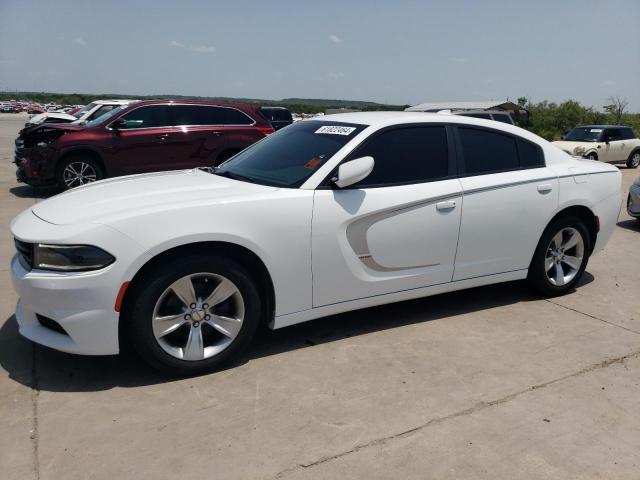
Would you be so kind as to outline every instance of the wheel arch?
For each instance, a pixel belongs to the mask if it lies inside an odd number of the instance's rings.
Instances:
[[[266,266],[260,257],[248,248],[234,243],[222,241],[202,241],[172,247],[154,256],[141,266],[134,275],[127,288],[122,303],[119,326],[119,336],[121,343],[126,329],[123,329],[124,322],[122,320],[129,312],[137,293],[144,284],[144,278],[169,259],[192,254],[210,254],[214,252],[218,255],[223,255],[239,262],[257,280],[260,293],[265,301],[263,307],[263,317],[265,324],[271,323],[275,313],[275,291],[272,278]]]
[[[591,253],[595,246],[599,229],[599,219],[590,208],[584,205],[572,205],[564,208],[556,213],[549,221],[545,229],[554,221],[559,218],[567,216],[574,216],[579,218],[584,221],[590,236],[590,243]]]
[[[64,150],[59,156],[56,162],[55,168],[56,174],[58,173],[60,166],[62,162],[71,157],[85,155],[90,157],[97,162],[106,176],[108,172],[107,171],[105,162],[101,155],[95,150],[91,148],[79,146],[75,148]]]
[[[585,158],[589,155],[593,154],[595,156],[595,160],[599,160],[599,156],[597,150],[593,148],[588,150],[582,155],[584,159]]]

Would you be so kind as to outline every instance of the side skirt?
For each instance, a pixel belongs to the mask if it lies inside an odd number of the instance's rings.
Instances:
[[[523,279],[527,277],[528,269],[478,277],[413,289],[333,304],[284,315],[276,316],[269,326],[273,329],[277,329],[304,322],[309,320],[359,309],[424,297],[480,286]]]

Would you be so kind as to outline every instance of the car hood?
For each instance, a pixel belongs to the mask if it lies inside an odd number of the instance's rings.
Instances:
[[[63,113],[58,113],[48,112],[46,113],[37,114],[30,118],[28,123],[34,124],[38,124],[42,123],[45,119],[49,118],[53,118],[68,121],[74,121],[78,119],[71,115]]]
[[[591,148],[595,148],[598,142],[591,142],[569,141],[553,141],[552,144],[563,150],[572,152],[577,147],[581,147],[587,150]]]
[[[109,219],[115,219],[139,214],[145,211],[155,211],[183,207],[196,204],[226,203],[252,196],[259,196],[279,189],[276,188],[239,181],[211,174],[202,170],[189,170],[164,172],[136,175],[105,180],[71,190],[39,203],[32,208],[33,213],[44,221],[59,225],[66,225],[84,222],[109,223]]]
[[[73,132],[82,130],[86,127],[76,124],[64,123],[60,124],[52,123],[42,123],[34,125],[30,125],[21,130],[19,133],[22,137],[34,134],[44,134],[50,132],[57,132],[61,134],[68,132]]]

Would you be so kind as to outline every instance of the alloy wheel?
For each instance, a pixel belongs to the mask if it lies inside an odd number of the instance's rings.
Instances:
[[[636,152],[631,158],[630,162],[630,166],[633,168],[637,168],[640,164],[640,152]]]
[[[94,182],[97,180],[97,173],[94,167],[88,163],[80,161],[75,161],[66,166],[63,172],[63,181],[68,188],[72,188]]]
[[[548,279],[551,284],[557,286],[562,286],[568,284],[575,278],[579,271],[583,262],[585,246],[583,237],[579,231],[571,227],[567,227],[559,231],[552,239],[546,251],[545,262],[545,271]]]
[[[238,335],[243,324],[245,312],[244,302],[241,292],[233,282],[224,276],[212,273],[195,273],[183,277],[174,282],[161,294],[154,307],[152,319],[152,329],[157,342],[165,352],[178,359],[189,361],[199,361],[215,356],[227,348]]]

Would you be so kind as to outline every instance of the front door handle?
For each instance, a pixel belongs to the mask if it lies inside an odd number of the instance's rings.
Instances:
[[[169,136],[168,134],[161,134],[156,137],[158,140],[163,141],[167,140]]]
[[[223,134],[223,132],[219,131],[211,131],[211,134],[215,136],[222,136]]]
[[[452,209],[456,207],[456,201],[452,200],[447,200],[449,201],[444,201],[436,203],[436,209],[441,211],[444,210],[448,210]]]
[[[552,189],[552,185],[550,184],[541,184],[537,186],[537,188],[538,192],[543,193],[547,193],[551,191]]]

